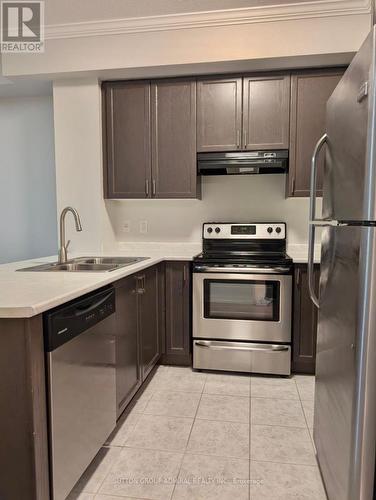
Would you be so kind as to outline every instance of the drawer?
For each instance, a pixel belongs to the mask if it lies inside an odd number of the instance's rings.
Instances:
[[[250,343],[242,342],[208,341],[202,340],[194,340],[193,345],[193,369],[220,370],[242,372],[281,375],[291,375],[291,349],[290,345]]]

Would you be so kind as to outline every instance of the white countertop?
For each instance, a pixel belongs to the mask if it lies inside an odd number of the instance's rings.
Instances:
[[[34,316],[125,277],[133,274],[165,260],[190,260],[201,251],[201,245],[183,244],[130,244],[123,248],[118,248],[114,251],[102,253],[93,253],[89,252],[77,254],[71,253],[68,258],[91,255],[102,256],[132,256],[149,257],[147,260],[109,272],[16,272],[17,269],[34,266],[50,262],[56,261],[56,256],[36,259],[13,263],[0,265],[0,318],[26,318]]]
[[[50,262],[56,261],[56,256],[0,265],[0,318],[26,318],[34,316],[90,292],[163,261],[172,260],[190,260],[201,251],[201,244],[167,243],[128,243],[119,245],[113,250],[100,253],[87,252],[78,254],[70,254],[69,258],[94,255],[99,256],[133,256],[148,257],[148,259],[132,265],[108,272],[16,272],[17,269],[34,266]],[[295,263],[307,263],[307,245],[290,245],[287,252]],[[319,263],[319,247],[315,253],[315,261]]]

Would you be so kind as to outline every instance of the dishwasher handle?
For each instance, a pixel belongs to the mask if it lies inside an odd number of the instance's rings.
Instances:
[[[76,309],[73,315],[73,316],[78,317],[89,313],[99,307],[107,301],[112,295],[114,293],[113,290],[110,290],[109,293],[98,299],[99,298],[94,297],[90,305],[82,305],[84,306],[77,305]]]
[[[53,351],[79,335],[97,325],[115,312],[115,288],[109,287],[80,298],[46,313],[43,316],[44,329],[45,351],[49,352]]]

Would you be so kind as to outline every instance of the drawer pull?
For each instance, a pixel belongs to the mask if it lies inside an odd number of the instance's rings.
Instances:
[[[278,345],[262,346],[256,344],[252,346],[224,346],[212,344],[210,342],[206,342],[196,341],[195,344],[196,346],[208,349],[219,350],[224,350],[247,351],[251,351],[249,352],[255,351],[276,352],[289,351],[289,346]]]

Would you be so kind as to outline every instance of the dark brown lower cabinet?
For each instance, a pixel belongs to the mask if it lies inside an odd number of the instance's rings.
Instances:
[[[309,294],[307,264],[297,264],[294,269],[293,323],[293,355],[292,366],[293,372],[298,373],[315,374],[315,369],[316,348],[317,334],[317,310],[310,298]],[[318,289],[319,277],[319,265],[315,265],[314,273],[315,277],[316,290]]]
[[[116,293],[116,325],[117,330],[116,345],[116,386],[117,416],[119,417],[122,412],[136,392],[142,383],[142,376],[140,363],[137,302],[136,285],[137,284],[135,276],[130,276],[115,283]]]
[[[142,378],[145,379],[158,360],[160,356],[159,321],[159,296],[158,291],[159,285],[158,276],[159,268],[155,266],[145,270],[142,274],[137,276],[138,280],[138,306],[139,326],[141,354],[142,372]]]
[[[190,307],[191,285],[190,263],[181,261],[171,261],[166,263],[165,272],[165,309],[166,323],[165,350],[162,362],[167,364],[186,365],[191,365],[191,320],[190,322],[191,311]]]
[[[49,474],[47,412],[47,398],[45,378],[45,357],[43,339],[43,327],[42,314],[28,319],[0,319],[0,500],[50,500],[49,483]]]
[[[116,291],[116,313],[117,329],[116,352],[116,376],[117,416],[121,414],[159,359],[161,351],[160,330],[160,266],[154,266],[139,273],[126,278],[115,283]]]

